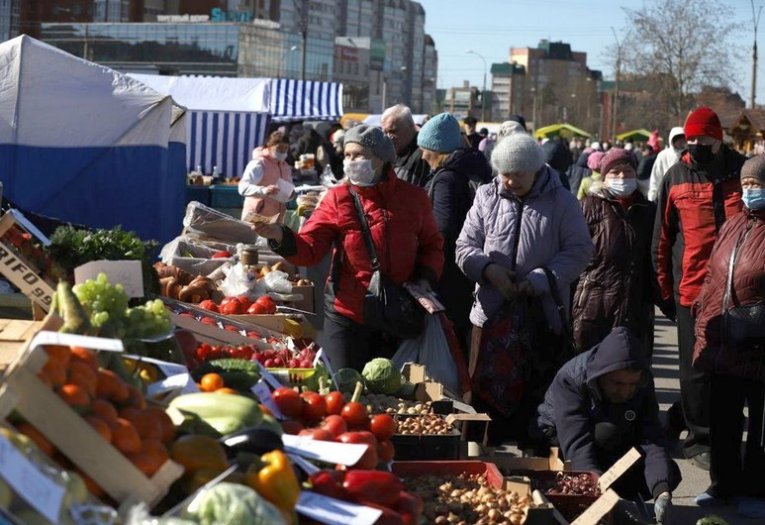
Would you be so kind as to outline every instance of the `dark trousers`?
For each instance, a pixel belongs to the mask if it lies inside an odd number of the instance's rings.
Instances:
[[[711,394],[712,398],[710,436],[711,453],[710,476],[711,480],[710,493],[719,497],[726,497],[743,495],[761,497],[765,497],[765,485],[762,476],[765,471],[765,452],[762,445],[763,405],[765,398],[765,382],[731,376],[712,374],[711,381]],[[743,410],[745,403],[748,407],[749,414],[748,435],[743,459],[741,452],[744,419]]]
[[[681,403],[686,424],[689,430],[688,435],[683,445],[684,454],[688,459],[709,450],[710,392],[710,377],[708,373],[697,370],[692,365],[692,360],[695,341],[694,328],[695,320],[691,313],[690,309],[677,304],[677,320],[679,363],[679,375]]]
[[[371,329],[348,318],[336,314],[326,316],[324,321],[322,349],[328,357],[333,368],[336,371],[342,368],[353,368],[360,372],[368,361],[375,357],[391,357],[396,351],[398,344],[397,340],[378,330]]]

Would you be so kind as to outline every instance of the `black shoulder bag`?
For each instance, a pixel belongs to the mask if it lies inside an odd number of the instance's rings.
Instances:
[[[362,233],[370,258],[372,269],[372,275],[363,304],[363,313],[364,325],[387,333],[402,339],[409,339],[417,337],[423,332],[425,324],[425,312],[407,291],[393,282],[390,278],[380,271],[380,266],[376,251],[374,247],[370,230],[358,195],[352,188],[350,190],[361,226]]]

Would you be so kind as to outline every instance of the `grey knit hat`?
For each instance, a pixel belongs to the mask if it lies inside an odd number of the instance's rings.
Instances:
[[[743,165],[740,174],[741,179],[748,178],[753,178],[761,183],[765,184],[765,155],[760,154],[748,159]]]
[[[525,128],[519,123],[515,121],[509,120],[504,122],[500,125],[497,137],[498,135],[498,140],[502,140],[502,139],[515,133],[526,133]]]
[[[362,124],[345,131],[344,140],[343,144],[357,143],[372,151],[374,155],[385,162],[394,162],[396,158],[395,148],[391,140],[384,134],[380,128]]]
[[[492,165],[498,173],[537,172],[544,164],[544,155],[542,149],[534,138],[530,135],[523,133],[514,133],[509,136],[498,143],[492,152],[491,159]]]

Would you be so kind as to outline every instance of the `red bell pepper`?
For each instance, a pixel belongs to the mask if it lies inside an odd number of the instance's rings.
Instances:
[[[312,486],[312,490],[316,493],[342,500],[349,500],[349,495],[342,485],[347,472],[336,470],[334,471],[322,470],[313,474],[309,477],[309,481]]]
[[[406,525],[404,520],[401,515],[388,507],[369,501],[359,501],[358,503],[365,506],[381,510],[382,514],[373,525]]]
[[[338,436],[337,440],[342,443],[359,444],[365,444],[369,445],[367,450],[356,464],[351,468],[360,469],[373,469],[377,467],[379,460],[377,452],[377,440],[372,432],[364,431],[358,431],[356,432],[347,432]]]
[[[349,470],[346,474],[343,484],[343,488],[356,500],[363,500],[373,502],[385,506],[391,506],[398,503],[400,494],[404,489],[404,485],[399,478],[390,472],[373,470]]]
[[[405,525],[418,525],[420,517],[424,509],[424,504],[422,499],[420,496],[405,491],[401,491],[398,497],[398,501],[391,508],[401,515]]]

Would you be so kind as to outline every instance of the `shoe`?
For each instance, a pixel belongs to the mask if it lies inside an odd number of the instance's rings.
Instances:
[[[745,497],[738,498],[737,512],[739,516],[751,519],[765,519],[765,499],[761,498]]]
[[[732,502],[732,498],[715,496],[715,495],[710,494],[707,490],[698,495],[694,500],[695,504],[699,507],[707,508],[710,507],[717,507],[730,505],[733,501]]]
[[[709,471],[710,467],[710,452],[702,452],[690,458],[691,463],[698,468],[703,469],[701,470]]]

